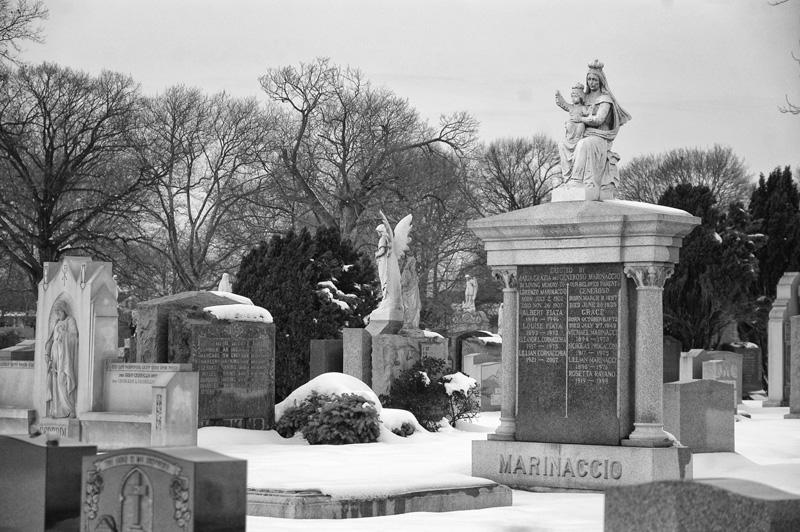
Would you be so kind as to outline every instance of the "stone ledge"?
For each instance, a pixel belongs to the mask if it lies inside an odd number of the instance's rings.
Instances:
[[[507,506],[512,505],[512,489],[498,484],[465,486],[458,488],[435,489],[403,493],[377,499],[348,499],[336,500],[318,491],[289,491],[248,489],[247,500],[247,515],[301,519],[337,519],[394,515],[413,512],[438,512],[468,510]]]

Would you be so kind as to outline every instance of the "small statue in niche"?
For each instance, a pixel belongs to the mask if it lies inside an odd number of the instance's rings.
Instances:
[[[465,299],[462,305],[462,310],[465,312],[476,312],[475,303],[475,298],[477,294],[478,287],[478,283],[476,278],[468,274],[464,276],[466,281],[465,286]]]
[[[45,358],[47,370],[46,386],[47,390],[47,416],[54,418],[75,418],[75,400],[77,385],[75,366],[77,361],[78,349],[78,330],[75,320],[68,313],[68,307],[65,301],[57,301],[53,309],[56,314],[56,319],[45,347]]]

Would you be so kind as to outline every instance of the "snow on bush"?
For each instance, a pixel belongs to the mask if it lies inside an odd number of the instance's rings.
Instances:
[[[315,391],[321,395],[344,394],[357,394],[374,403],[374,407],[380,416],[382,409],[381,404],[377,396],[370,387],[355,377],[340,373],[331,372],[322,374],[296,389],[283,401],[275,406],[275,422],[279,421],[285,410],[290,407],[298,405]]]
[[[473,378],[469,377],[460,372],[453,374],[445,375],[443,378],[444,385],[448,396],[452,396],[453,393],[457,391],[467,395],[472,387],[477,385],[477,381]]]
[[[240,321],[251,321],[268,323],[272,323],[273,319],[270,313],[266,309],[253,305],[237,304],[231,305],[220,305],[205,307],[204,310],[210,313],[216,318],[221,320]]]

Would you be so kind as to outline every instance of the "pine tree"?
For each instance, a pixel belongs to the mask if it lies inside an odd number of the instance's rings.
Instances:
[[[750,219],[740,203],[732,204],[725,215],[721,214],[715,205],[716,200],[708,187],[684,184],[668,188],[658,204],[679,208],[702,218],[702,223],[684,239],[679,261],[671,278],[664,284],[664,332],[682,341],[683,349],[716,347],[722,330],[730,322],[754,322],[756,309],[749,290],[756,279],[756,263],[753,253],[755,246],[748,234]]]
[[[800,266],[800,257],[798,250],[800,239],[800,193],[793,179],[790,167],[786,166],[782,171],[779,167],[770,173],[766,181],[762,173],[758,185],[752,193],[749,209],[751,216],[760,228],[760,232],[765,236],[766,242],[756,253],[759,265],[759,275],[757,289],[759,294],[774,299],[778,282],[786,271],[797,271]]]
[[[272,313],[276,329],[276,400],[280,401],[309,379],[309,340],[340,338],[343,327],[364,327],[364,319],[377,305],[376,299],[379,289],[374,268],[368,257],[356,251],[347,240],[343,240],[335,228],[320,228],[313,237],[305,228],[299,233],[291,231],[284,236],[276,236],[253,249],[243,258],[233,292],[250,298],[254,304],[264,307]]]

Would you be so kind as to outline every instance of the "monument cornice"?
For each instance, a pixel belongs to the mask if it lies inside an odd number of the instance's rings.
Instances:
[[[645,262],[675,263],[684,237],[699,223],[701,219],[681,210],[662,206],[618,200],[601,201],[576,201],[549,203],[468,222],[468,227],[484,242],[488,265],[494,268],[524,264],[551,264]]]

